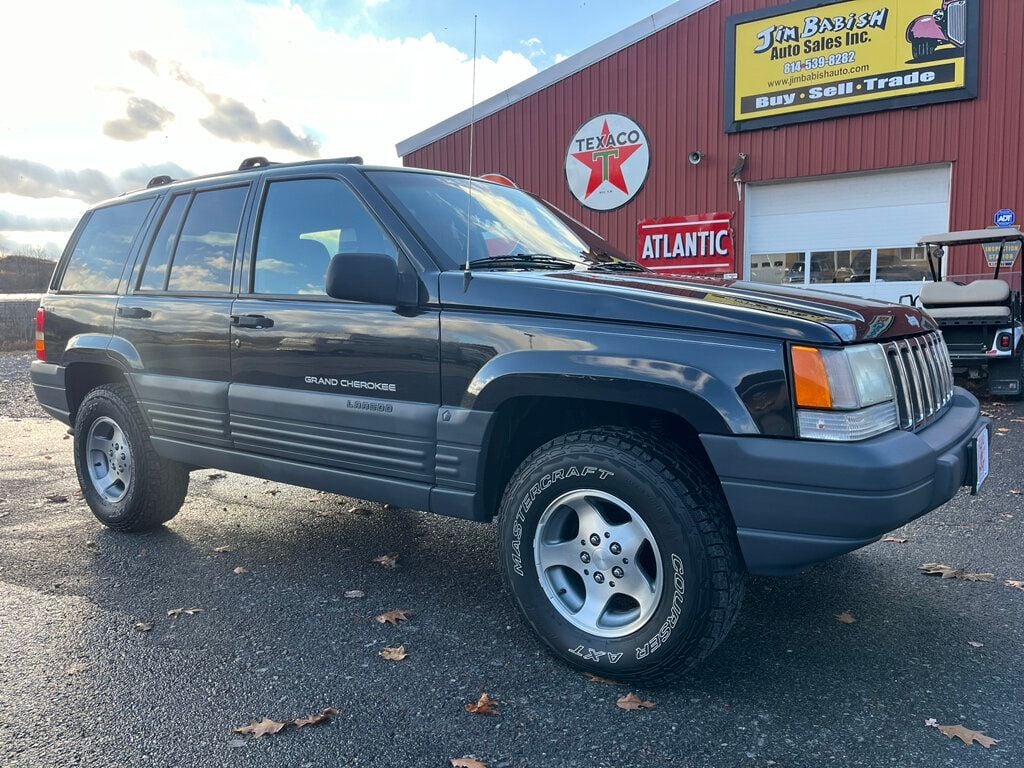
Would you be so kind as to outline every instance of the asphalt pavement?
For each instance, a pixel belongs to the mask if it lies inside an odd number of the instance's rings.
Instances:
[[[474,756],[490,767],[573,768],[627,767],[1024,766],[1024,592],[1003,583],[1024,578],[1024,497],[1011,493],[1024,487],[1024,406],[986,403],[996,421],[991,480],[978,498],[963,493],[946,506],[896,533],[905,543],[880,543],[790,578],[752,578],[737,626],[709,662],[681,684],[646,689],[593,682],[549,657],[515,615],[500,585],[493,527],[393,508],[210,470],[195,471],[184,510],[163,529],[143,535],[114,534],[96,522],[79,496],[65,427],[41,414],[27,385],[28,354],[0,354],[0,767],[36,766],[447,766],[452,757]],[[284,722],[328,707],[340,710],[329,722],[254,739],[231,730],[267,716]],[[990,749],[965,745],[924,724],[931,717],[940,725],[964,725],[1001,741]],[[995,576],[990,583],[925,576],[918,567],[931,561]],[[484,692],[499,701],[499,715],[486,718],[463,710]],[[630,691],[656,703],[652,710],[622,711],[615,701]],[[393,627],[373,617],[393,609],[409,610],[409,620]],[[408,655],[404,661],[386,661],[377,652],[402,644]],[[373,558],[397,552],[397,568],[385,569]],[[181,608],[202,609],[173,619],[166,612]],[[854,624],[835,618],[848,611]]]

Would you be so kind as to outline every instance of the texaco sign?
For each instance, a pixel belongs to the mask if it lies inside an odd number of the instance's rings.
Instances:
[[[646,179],[650,161],[649,142],[642,128],[635,121],[623,115],[610,113],[594,117],[577,130],[570,142],[565,163],[567,182],[573,194],[585,207],[600,211],[609,211],[625,205],[636,195]]]

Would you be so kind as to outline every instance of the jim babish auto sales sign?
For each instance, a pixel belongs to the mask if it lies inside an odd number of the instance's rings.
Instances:
[[[977,61],[980,0],[850,0],[823,4],[818,0],[803,1],[729,18],[727,28],[725,130],[732,132],[873,111],[972,98],[977,95]]]

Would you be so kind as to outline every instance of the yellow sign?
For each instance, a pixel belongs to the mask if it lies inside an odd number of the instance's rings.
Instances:
[[[726,130],[735,131],[865,112],[976,97],[979,0],[849,0],[824,5],[815,0],[801,0],[797,3],[729,18],[727,34],[727,81]]]

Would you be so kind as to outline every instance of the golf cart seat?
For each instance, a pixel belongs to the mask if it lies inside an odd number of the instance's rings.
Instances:
[[[967,285],[960,285],[950,282],[932,282],[923,284],[920,293],[920,302],[935,320],[961,320],[972,319],[983,320],[1011,319],[1011,292],[1009,284],[1005,281],[997,279],[975,281]]]

